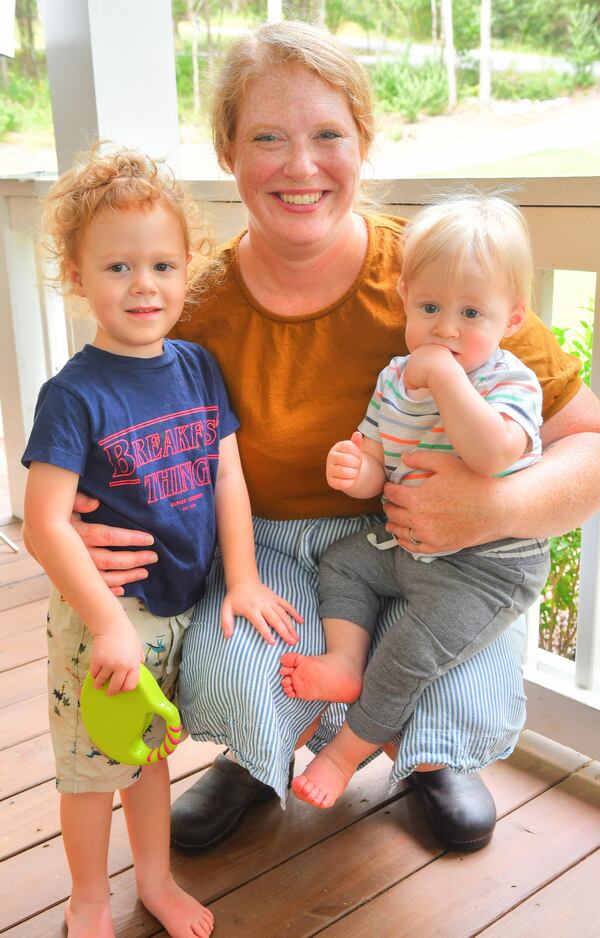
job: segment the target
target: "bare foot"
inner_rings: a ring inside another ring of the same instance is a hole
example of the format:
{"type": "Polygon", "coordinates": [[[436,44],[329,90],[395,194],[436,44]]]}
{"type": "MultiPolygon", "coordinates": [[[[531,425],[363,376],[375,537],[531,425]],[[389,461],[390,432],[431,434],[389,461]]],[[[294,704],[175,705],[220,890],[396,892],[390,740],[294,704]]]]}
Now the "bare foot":
{"type": "Polygon", "coordinates": [[[178,886],[170,873],[167,879],[158,883],[148,884],[147,888],[139,890],[140,899],[145,906],[161,923],[171,938],[208,938],[214,927],[214,918],[212,912],[178,886]]]}
{"type": "Polygon", "coordinates": [[[282,655],[280,669],[283,690],[289,697],[310,700],[320,700],[347,703],[357,701],[362,689],[363,675],[361,666],[346,658],[329,653],[317,656],[306,656],[293,652],[282,655]]]}
{"type": "Polygon", "coordinates": [[[70,897],[65,907],[65,922],[67,926],[68,938],[115,938],[111,912],[110,903],[108,899],[96,903],[75,901],[70,897]]]}
{"type": "Polygon", "coordinates": [[[338,765],[328,753],[329,746],[317,755],[307,767],[303,773],[292,780],[292,789],[296,797],[316,807],[323,808],[332,807],[337,799],[345,790],[355,769],[345,765],[338,765]]]}

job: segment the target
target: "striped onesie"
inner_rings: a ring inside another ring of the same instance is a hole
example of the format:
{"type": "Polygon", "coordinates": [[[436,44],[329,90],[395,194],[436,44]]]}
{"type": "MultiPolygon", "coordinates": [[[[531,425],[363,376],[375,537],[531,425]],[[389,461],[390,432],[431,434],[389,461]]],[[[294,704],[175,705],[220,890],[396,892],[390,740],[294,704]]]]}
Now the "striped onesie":
{"type": "MultiPolygon", "coordinates": [[[[361,698],[348,710],[347,722],[356,734],[367,741],[383,743],[397,735],[410,716],[421,693],[435,679],[487,646],[535,601],[548,576],[549,554],[547,542],[535,539],[505,540],[444,554],[419,555],[400,549],[382,551],[374,548],[395,545],[381,524],[366,533],[354,534],[333,545],[321,559],[319,592],[321,617],[347,620],[364,628],[372,635],[378,618],[381,598],[400,595],[407,599],[405,611],[373,652],[366,670],[361,698]]],[[[430,473],[411,469],[402,462],[403,454],[419,448],[453,453],[432,397],[419,401],[409,400],[402,375],[409,357],[395,357],[379,375],[376,390],[358,430],[383,446],[387,480],[418,486],[430,473]]],[[[490,405],[522,426],[530,441],[526,454],[498,475],[510,474],[536,462],[542,453],[540,436],[542,393],[536,376],[509,352],[499,349],[480,367],[467,375],[490,405]]]]}
{"type": "MultiPolygon", "coordinates": [[[[360,433],[383,445],[387,481],[417,486],[431,473],[408,468],[402,461],[402,454],[418,449],[443,452],[455,452],[444,430],[433,397],[417,401],[411,400],[406,392],[403,374],[410,356],[397,356],[380,374],[365,417],[359,427],[360,433]]],[[[512,465],[497,475],[505,476],[535,463],[540,457],[542,449],[539,428],[542,422],[542,392],[536,375],[509,351],[498,349],[487,361],[468,375],[471,382],[494,409],[505,414],[522,426],[530,441],[527,452],[512,465]]],[[[419,555],[413,552],[412,556],[429,561],[436,555],[419,555]]]]}

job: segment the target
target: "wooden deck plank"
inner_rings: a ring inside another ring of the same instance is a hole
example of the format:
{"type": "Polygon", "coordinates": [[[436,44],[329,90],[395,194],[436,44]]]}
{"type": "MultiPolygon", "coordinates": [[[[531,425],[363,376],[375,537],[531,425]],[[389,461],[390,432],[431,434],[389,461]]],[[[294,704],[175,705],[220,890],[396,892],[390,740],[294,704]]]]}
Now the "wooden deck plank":
{"type": "Polygon", "coordinates": [[[0,710],[0,749],[8,748],[19,743],[45,734],[48,729],[48,700],[47,693],[42,693],[20,702],[5,707],[0,710]]]}
{"type": "Polygon", "coordinates": [[[4,610],[11,609],[42,598],[48,598],[50,591],[50,583],[46,576],[37,576],[26,580],[9,584],[3,587],[0,593],[0,610],[4,610]]]}
{"type": "Polygon", "coordinates": [[[44,783],[55,776],[54,761],[49,733],[42,736],[25,741],[0,752],[0,798],[4,799],[36,785],[44,783]]]}
{"type": "Polygon", "coordinates": [[[12,553],[11,556],[15,559],[10,563],[5,563],[0,565],[0,588],[4,587],[22,580],[26,580],[44,575],[43,570],[37,562],[25,552],[19,551],[19,554],[12,553]]]}
{"type": "Polygon", "coordinates": [[[19,666],[35,660],[46,659],[47,655],[47,648],[46,627],[44,618],[44,626],[24,632],[16,641],[14,637],[0,638],[0,672],[5,672],[19,666]]]}
{"type": "Polygon", "coordinates": [[[526,730],[521,734],[517,748],[508,760],[500,760],[490,765],[481,773],[494,798],[499,818],[525,803],[586,765],[590,760],[585,756],[530,731],[526,730]]]}
{"type": "MultiPolygon", "coordinates": [[[[23,558],[27,553],[22,542],[12,540],[18,548],[17,553],[10,548],[0,539],[0,566],[2,566],[16,562],[23,558]]],[[[2,530],[1,525],[0,530],[2,530]]]]}
{"type": "Polygon", "coordinates": [[[0,709],[22,701],[39,694],[41,689],[43,690],[46,681],[47,667],[46,659],[42,658],[19,666],[3,673],[0,685],[0,709]]]}
{"type": "MultiPolygon", "coordinates": [[[[261,932],[261,918],[267,921],[277,921],[276,905],[283,903],[287,894],[285,924],[281,923],[281,934],[302,938],[315,934],[351,909],[358,908],[405,877],[410,881],[431,859],[443,855],[443,846],[431,840],[426,823],[422,821],[427,846],[434,845],[427,855],[415,849],[411,835],[411,825],[422,810],[418,795],[414,794],[397,806],[402,815],[401,824],[381,824],[387,820],[382,813],[353,826],[349,831],[311,851],[310,855],[285,864],[252,884],[228,895],[214,905],[213,911],[223,925],[226,934],[233,933],[241,924],[239,916],[242,909],[248,936],[259,936],[261,932]],[[300,894],[293,884],[298,881],[303,882],[300,894]]],[[[529,792],[514,784],[514,771],[510,764],[498,764],[493,776],[486,772],[486,779],[495,798],[504,805],[504,812],[512,811],[525,799],[534,798],[565,775],[563,767],[546,773],[542,779],[530,775],[529,792]]],[[[537,757],[525,754],[521,760],[520,772],[527,761],[535,762],[537,757]]],[[[461,934],[450,930],[446,934],[461,934]]],[[[353,934],[351,927],[345,934],[353,934]]]]}
{"type": "MultiPolygon", "coordinates": [[[[490,846],[480,853],[445,856],[430,866],[403,880],[362,908],[321,932],[327,938],[369,938],[376,933],[379,938],[412,938],[474,935],[575,864],[600,847],[600,764],[596,763],[585,768],[504,818],[499,824],[490,846]]],[[[218,904],[213,909],[218,915],[218,904]]]]}
{"type": "Polygon", "coordinates": [[[0,640],[9,639],[15,640],[16,635],[20,638],[27,631],[34,630],[46,625],[47,608],[48,604],[47,599],[43,598],[21,606],[0,612],[0,640]]]}
{"type": "MultiPolygon", "coordinates": [[[[22,541],[22,522],[15,519],[16,520],[8,520],[0,525],[0,530],[16,543],[20,544],[22,541]]],[[[11,550],[5,545],[0,543],[0,552],[11,550]]]]}
{"type": "MultiPolygon", "coordinates": [[[[0,860],[60,835],[59,807],[59,800],[53,780],[24,791],[12,797],[0,802],[0,860]]],[[[185,741],[175,752],[169,761],[172,780],[184,778],[211,763],[222,747],[218,747],[211,743],[196,743],[185,741]]],[[[119,803],[118,792],[115,804],[119,803]]]]}
{"type": "MultiPolygon", "coordinates": [[[[317,812],[292,798],[285,814],[276,801],[258,806],[244,822],[235,839],[201,855],[192,857],[173,852],[173,867],[180,882],[205,902],[223,894],[326,838],[361,818],[389,800],[387,778],[374,762],[361,772],[361,781],[352,794],[345,796],[340,805],[328,812],[317,812]],[[268,825],[269,837],[264,837],[264,825],[268,825]]],[[[0,910],[0,930],[35,914],[18,933],[34,938],[52,938],[61,934],[62,913],[60,907],[48,908],[64,901],[68,893],[69,881],[64,860],[60,855],[62,848],[60,837],[4,860],[3,873],[7,882],[20,882],[18,895],[6,895],[0,910]],[[44,874],[50,867],[54,871],[52,878],[44,874]],[[49,909],[43,915],[36,914],[41,909],[49,909]],[[51,858],[46,857],[49,846],[52,850],[51,858]]],[[[131,900],[124,909],[121,903],[129,894],[118,875],[112,885],[114,915],[126,918],[132,931],[124,931],[123,935],[150,935],[156,933],[157,923],[140,906],[132,915],[131,900]],[[140,929],[140,917],[148,923],[145,931],[140,929]]],[[[131,860],[122,811],[116,810],[113,817],[109,867],[112,876],[130,865],[131,860]]],[[[173,798],[185,790],[195,778],[191,777],[173,785],[173,798]]]]}
{"type": "Polygon", "coordinates": [[[571,935],[580,938],[597,938],[600,933],[600,905],[598,897],[598,889],[600,882],[600,849],[559,877],[481,933],[481,938],[537,938],[542,935],[546,938],[564,938],[571,935]]]}
{"type": "MultiPolygon", "coordinates": [[[[504,810],[508,810],[535,796],[568,775],[576,767],[582,764],[583,757],[562,747],[548,745],[538,737],[537,747],[531,737],[525,740],[526,746],[509,763],[498,763],[494,772],[486,770],[488,782],[498,803],[504,805],[504,810]],[[548,762],[541,762],[542,753],[548,756],[548,762]]],[[[13,817],[13,829],[19,829],[21,823],[36,827],[48,824],[47,808],[43,804],[31,803],[25,796],[19,801],[15,800],[22,810],[13,817]]],[[[114,859],[117,865],[124,863],[127,856],[126,844],[121,843],[121,848],[114,859]]],[[[416,796],[411,795],[413,808],[408,813],[407,825],[410,830],[417,800],[416,796]]],[[[380,765],[374,762],[374,768],[385,780],[385,772],[381,772],[384,760],[379,760],[380,765]]],[[[391,823],[395,837],[399,832],[398,819],[392,818],[391,823]]],[[[60,901],[62,897],[53,894],[44,898],[49,902],[60,901]]],[[[58,830],[57,821],[47,829],[48,835],[58,830]]],[[[302,892],[302,901],[306,901],[307,889],[304,881],[302,892]]],[[[193,779],[187,779],[180,787],[181,791],[190,784],[193,779]]],[[[188,887],[194,889],[195,878],[192,874],[188,887]]],[[[27,872],[23,871],[18,875],[26,877],[24,887],[28,884],[27,872]]],[[[242,896],[237,901],[243,909],[245,904],[242,896]]],[[[194,758],[196,744],[189,743],[194,758]]],[[[316,814],[306,806],[302,807],[310,814],[316,814]]],[[[34,866],[33,871],[34,879],[39,873],[34,866]]],[[[407,808],[399,808],[404,816],[407,808]]],[[[420,811],[417,807],[416,813],[420,818],[420,811]]],[[[318,880],[314,888],[320,887],[318,880]]],[[[0,831],[2,817],[0,812],[0,831]]],[[[51,797],[57,797],[51,791],[51,797]]],[[[305,861],[300,861],[300,868],[305,861]]],[[[442,853],[438,847],[437,854],[442,853]]],[[[184,870],[186,882],[188,877],[184,870]]]]}

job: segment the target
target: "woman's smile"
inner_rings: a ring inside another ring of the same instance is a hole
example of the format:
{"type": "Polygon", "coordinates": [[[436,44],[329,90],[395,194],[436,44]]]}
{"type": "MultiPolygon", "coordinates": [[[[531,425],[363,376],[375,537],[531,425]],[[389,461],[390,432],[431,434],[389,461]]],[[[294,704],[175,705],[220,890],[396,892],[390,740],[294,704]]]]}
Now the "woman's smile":
{"type": "Polygon", "coordinates": [[[309,212],[315,209],[322,201],[324,197],[328,195],[328,191],[324,190],[316,191],[280,191],[272,193],[287,209],[292,211],[309,212]]]}

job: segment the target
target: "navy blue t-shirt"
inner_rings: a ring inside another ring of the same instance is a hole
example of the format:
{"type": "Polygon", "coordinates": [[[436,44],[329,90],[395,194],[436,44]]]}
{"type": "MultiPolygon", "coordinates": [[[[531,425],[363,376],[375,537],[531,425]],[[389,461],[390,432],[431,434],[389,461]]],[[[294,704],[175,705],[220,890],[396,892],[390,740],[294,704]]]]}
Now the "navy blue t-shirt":
{"type": "Polygon", "coordinates": [[[149,531],[153,536],[159,563],[148,565],[148,579],[125,585],[125,595],[139,597],[153,614],[163,616],[176,615],[193,605],[202,595],[216,545],[214,487],[217,475],[220,441],[240,426],[230,407],[220,372],[213,356],[199,345],[165,339],[163,355],[149,359],[116,355],[87,345],[40,389],[32,432],[22,460],[27,468],[32,461],[48,463],[79,474],[79,490],[100,500],[99,509],[82,517],[85,522],[149,531]]]}

